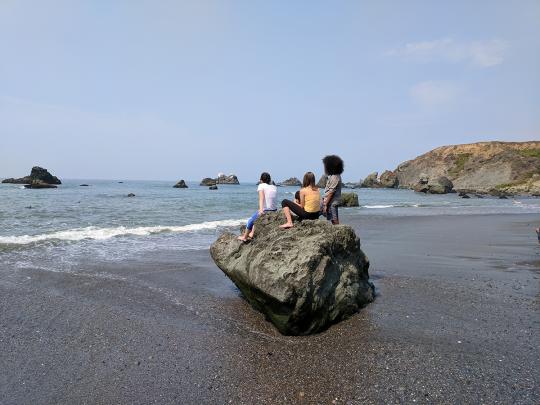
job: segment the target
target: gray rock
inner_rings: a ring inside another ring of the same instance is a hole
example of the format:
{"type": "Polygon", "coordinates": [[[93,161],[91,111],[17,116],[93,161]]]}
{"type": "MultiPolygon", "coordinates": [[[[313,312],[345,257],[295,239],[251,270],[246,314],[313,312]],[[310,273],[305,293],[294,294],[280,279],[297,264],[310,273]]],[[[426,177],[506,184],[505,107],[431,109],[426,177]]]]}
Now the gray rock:
{"type": "Polygon", "coordinates": [[[130,193],[126,196],[129,197],[135,197],[135,194],[134,193],[130,193]]]}
{"type": "Polygon", "coordinates": [[[80,187],[89,187],[89,185],[87,184],[80,184],[80,187]]]}
{"type": "Polygon", "coordinates": [[[279,183],[280,186],[291,186],[300,187],[302,186],[302,182],[297,178],[295,176],[284,181],[279,183]]]}
{"type": "Polygon", "coordinates": [[[209,190],[218,190],[218,189],[217,185],[213,185],[209,187],[209,190]]]}
{"type": "Polygon", "coordinates": [[[184,179],[180,180],[172,187],[177,188],[188,188],[188,187],[184,180],[182,180],[184,179]]]}
{"type": "Polygon", "coordinates": [[[320,188],[324,188],[326,187],[327,179],[327,175],[325,174],[323,174],[320,178],[317,184],[317,187],[320,188]]]}
{"type": "Polygon", "coordinates": [[[378,172],[374,172],[370,174],[363,180],[362,187],[369,188],[376,188],[380,187],[380,184],[378,180],[378,172]]]}
{"type": "MultiPolygon", "coordinates": [[[[22,184],[27,184],[31,185],[34,181],[38,181],[42,184],[52,184],[57,185],[62,184],[60,180],[55,176],[51,175],[46,169],[36,166],[31,169],[30,175],[22,178],[12,178],[4,179],[1,183],[22,184]]],[[[31,188],[47,188],[45,187],[39,187],[28,187],[31,188]]]]}
{"type": "Polygon", "coordinates": [[[238,179],[236,175],[232,174],[231,174],[227,176],[225,175],[220,175],[216,180],[216,184],[223,184],[238,185],[240,184],[238,179]]]}
{"type": "Polygon", "coordinates": [[[278,227],[285,220],[281,213],[266,213],[255,222],[255,239],[245,245],[238,241],[236,235],[226,232],[211,246],[210,253],[217,266],[235,283],[252,306],[266,315],[283,335],[305,335],[322,331],[330,325],[351,316],[374,299],[374,287],[369,281],[369,261],[360,248],[360,242],[351,226],[334,225],[322,220],[296,222],[292,229],[284,230],[278,227]]]}
{"type": "Polygon", "coordinates": [[[212,186],[216,185],[216,179],[209,178],[205,178],[201,181],[200,186],[212,186]]]}
{"type": "Polygon", "coordinates": [[[396,173],[392,171],[387,170],[381,174],[379,181],[381,187],[388,188],[397,188],[399,184],[398,179],[396,173]]]}
{"type": "Polygon", "coordinates": [[[447,177],[441,176],[434,179],[430,179],[428,182],[428,192],[432,194],[444,194],[449,193],[453,191],[453,184],[447,177]]]}
{"type": "Polygon", "coordinates": [[[356,193],[352,192],[347,192],[349,193],[342,193],[341,197],[342,203],[340,204],[344,207],[358,207],[359,205],[359,201],[358,196],[356,193]]]}

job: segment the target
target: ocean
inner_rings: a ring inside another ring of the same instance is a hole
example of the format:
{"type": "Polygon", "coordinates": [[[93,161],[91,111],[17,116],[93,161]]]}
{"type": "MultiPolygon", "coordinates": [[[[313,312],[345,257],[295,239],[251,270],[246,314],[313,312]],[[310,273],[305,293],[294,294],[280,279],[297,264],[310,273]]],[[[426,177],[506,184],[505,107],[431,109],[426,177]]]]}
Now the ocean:
{"type": "MultiPolygon", "coordinates": [[[[29,190],[20,185],[0,184],[0,262],[3,267],[14,269],[28,267],[62,271],[77,268],[82,262],[98,264],[137,259],[150,252],[207,249],[220,233],[227,229],[236,231],[257,208],[256,184],[220,185],[216,192],[200,186],[195,182],[188,182],[189,189],[175,189],[170,181],[129,181],[80,179],[66,181],[57,189],[29,190]],[[135,197],[128,198],[127,193],[134,193],[135,197]],[[88,188],[79,185],[89,184],[88,188]]],[[[367,216],[401,216],[540,213],[540,199],[523,197],[504,200],[490,197],[463,199],[454,194],[440,195],[425,195],[406,190],[382,189],[357,189],[360,201],[359,208],[342,208],[340,212],[342,223],[367,216]]],[[[296,188],[292,187],[279,187],[278,198],[292,199],[296,188]]]]}

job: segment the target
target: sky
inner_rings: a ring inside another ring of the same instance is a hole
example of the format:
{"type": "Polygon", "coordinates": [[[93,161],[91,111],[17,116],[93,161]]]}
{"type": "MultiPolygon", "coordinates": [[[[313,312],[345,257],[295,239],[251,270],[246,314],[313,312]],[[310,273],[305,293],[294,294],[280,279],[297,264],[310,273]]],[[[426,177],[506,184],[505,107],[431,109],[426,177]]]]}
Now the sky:
{"type": "Polygon", "coordinates": [[[344,180],[357,180],[374,171],[388,170],[437,146],[490,140],[513,141],[540,140],[540,1],[341,1],[297,1],[47,0],[0,0],[0,177],[18,177],[28,174],[33,165],[42,165],[61,178],[97,179],[192,180],[215,176],[219,172],[238,174],[240,181],[256,181],[261,171],[269,171],[275,180],[302,176],[305,171],[322,172],[321,158],[328,154],[339,154],[345,162],[344,180]]]}

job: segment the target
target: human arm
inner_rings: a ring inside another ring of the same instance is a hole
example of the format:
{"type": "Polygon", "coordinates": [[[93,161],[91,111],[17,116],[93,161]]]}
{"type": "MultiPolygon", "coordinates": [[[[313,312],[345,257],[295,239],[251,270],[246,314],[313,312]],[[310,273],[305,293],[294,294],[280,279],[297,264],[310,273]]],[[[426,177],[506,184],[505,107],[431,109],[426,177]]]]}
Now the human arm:
{"type": "Polygon", "coordinates": [[[264,201],[265,197],[263,189],[258,191],[259,197],[259,213],[262,214],[264,213],[264,201]]]}
{"type": "Polygon", "coordinates": [[[305,205],[305,194],[306,194],[304,190],[302,189],[300,192],[300,200],[299,204],[303,209],[305,205]]]}

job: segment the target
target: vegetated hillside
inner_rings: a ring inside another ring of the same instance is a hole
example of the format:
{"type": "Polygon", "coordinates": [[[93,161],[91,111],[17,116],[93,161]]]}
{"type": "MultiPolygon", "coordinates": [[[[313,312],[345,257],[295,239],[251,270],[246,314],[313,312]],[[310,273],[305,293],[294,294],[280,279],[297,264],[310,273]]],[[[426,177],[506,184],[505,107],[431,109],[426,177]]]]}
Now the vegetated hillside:
{"type": "Polygon", "coordinates": [[[484,192],[495,189],[508,192],[537,194],[540,190],[540,141],[520,142],[499,142],[495,141],[439,147],[412,160],[407,161],[399,165],[395,172],[397,175],[400,187],[408,188],[414,186],[422,175],[426,175],[430,178],[445,176],[452,180],[455,190],[472,190],[484,192]]]}

